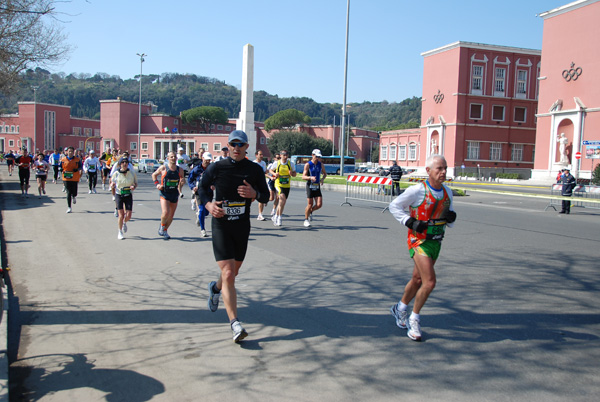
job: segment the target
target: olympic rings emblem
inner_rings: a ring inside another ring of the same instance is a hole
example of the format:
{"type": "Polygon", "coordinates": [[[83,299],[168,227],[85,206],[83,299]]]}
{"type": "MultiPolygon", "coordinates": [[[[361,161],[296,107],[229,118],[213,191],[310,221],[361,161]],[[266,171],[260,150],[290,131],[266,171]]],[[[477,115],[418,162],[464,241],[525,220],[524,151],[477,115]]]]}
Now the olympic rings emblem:
{"type": "Polygon", "coordinates": [[[568,70],[564,70],[562,73],[563,78],[568,82],[572,80],[576,81],[582,73],[582,68],[580,67],[574,68],[575,64],[576,63],[571,62],[571,68],[568,70]]]}
{"type": "Polygon", "coordinates": [[[440,91],[439,89],[437,95],[434,95],[433,98],[436,104],[438,104],[442,102],[444,98],[444,95],[440,93],[440,91]]]}

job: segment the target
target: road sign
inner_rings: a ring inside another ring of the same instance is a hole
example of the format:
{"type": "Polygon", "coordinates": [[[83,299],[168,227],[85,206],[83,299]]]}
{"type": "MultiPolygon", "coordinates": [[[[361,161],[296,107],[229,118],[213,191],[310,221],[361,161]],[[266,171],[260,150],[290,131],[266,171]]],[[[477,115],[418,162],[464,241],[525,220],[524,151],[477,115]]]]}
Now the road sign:
{"type": "Polygon", "coordinates": [[[581,152],[576,152],[575,157],[577,160],[581,159],[581,152]]]}

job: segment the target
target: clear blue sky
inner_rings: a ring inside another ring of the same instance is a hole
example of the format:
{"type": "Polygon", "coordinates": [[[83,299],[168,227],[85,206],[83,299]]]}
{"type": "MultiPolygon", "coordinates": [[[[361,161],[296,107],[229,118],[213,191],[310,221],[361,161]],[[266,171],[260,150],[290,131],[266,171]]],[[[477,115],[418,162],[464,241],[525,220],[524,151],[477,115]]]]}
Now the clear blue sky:
{"type": "MultiPolygon", "coordinates": [[[[105,73],[127,79],[139,74],[140,61],[136,53],[146,53],[143,74],[188,73],[215,78],[240,88],[243,46],[249,42],[255,49],[255,70],[254,89],[283,97],[308,97],[320,102],[342,102],[346,19],[346,0],[159,0],[73,0],[56,4],[69,43],[75,48],[66,63],[49,68],[52,72],[79,73],[105,73]]],[[[423,59],[421,53],[457,41],[465,41],[541,50],[543,21],[537,14],[567,4],[570,0],[351,0],[347,102],[380,101],[398,102],[413,96],[421,96],[423,59]]]]}

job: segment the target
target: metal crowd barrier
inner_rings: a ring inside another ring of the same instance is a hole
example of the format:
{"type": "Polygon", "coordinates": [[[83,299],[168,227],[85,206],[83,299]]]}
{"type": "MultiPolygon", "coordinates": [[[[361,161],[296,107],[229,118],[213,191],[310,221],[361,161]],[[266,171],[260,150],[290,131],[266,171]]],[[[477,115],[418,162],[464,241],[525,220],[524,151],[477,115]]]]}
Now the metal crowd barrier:
{"type": "MultiPolygon", "coordinates": [[[[392,194],[392,179],[388,177],[355,175],[347,176],[345,201],[341,205],[347,204],[351,206],[353,205],[348,200],[357,200],[387,204],[382,213],[387,209],[389,204],[397,194],[392,194]]],[[[401,188],[400,193],[403,191],[401,188]]]]}
{"type": "MultiPolygon", "coordinates": [[[[573,191],[573,195],[570,200],[571,202],[571,207],[578,207],[596,209],[600,209],[600,187],[596,186],[588,186],[577,184],[573,191]]],[[[562,196],[562,184],[553,184],[551,187],[551,196],[562,196]]],[[[562,209],[562,200],[558,199],[552,198],[545,209],[552,208],[556,211],[556,206],[560,206],[562,209]]]]}

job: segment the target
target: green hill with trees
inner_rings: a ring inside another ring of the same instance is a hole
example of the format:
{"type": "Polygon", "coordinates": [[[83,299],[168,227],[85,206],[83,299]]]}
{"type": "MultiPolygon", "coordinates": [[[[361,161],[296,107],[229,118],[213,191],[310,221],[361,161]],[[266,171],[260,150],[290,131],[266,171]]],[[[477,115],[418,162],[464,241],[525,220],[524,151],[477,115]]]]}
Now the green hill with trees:
{"type": "MultiPolygon", "coordinates": [[[[53,74],[41,68],[27,70],[21,74],[21,84],[11,96],[0,95],[0,113],[16,113],[18,101],[33,101],[33,93],[32,86],[39,86],[36,96],[37,102],[71,106],[71,113],[74,117],[91,118],[99,118],[100,114],[99,100],[120,98],[126,101],[138,102],[139,92],[139,82],[137,78],[124,80],[117,76],[104,73],[88,74],[69,74],[59,73],[53,74]]],[[[164,73],[160,75],[144,75],[142,85],[142,101],[156,103],[159,112],[179,116],[182,111],[203,106],[213,106],[223,108],[230,118],[237,118],[240,110],[240,90],[217,79],[190,74],[164,73]]],[[[379,131],[401,128],[419,127],[421,107],[420,98],[412,97],[400,102],[373,102],[353,103],[348,105],[349,125],[379,131]]],[[[264,121],[278,112],[288,109],[295,109],[309,115],[312,125],[332,124],[336,115],[336,124],[340,125],[341,103],[318,103],[308,97],[297,97],[281,98],[263,91],[254,91],[254,111],[256,121],[264,121]]]]}

